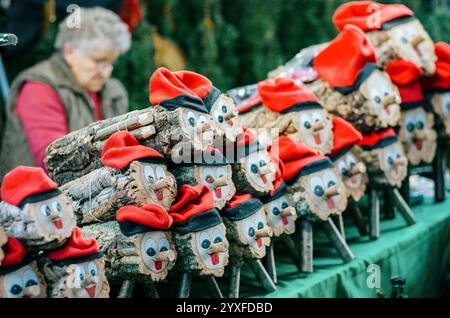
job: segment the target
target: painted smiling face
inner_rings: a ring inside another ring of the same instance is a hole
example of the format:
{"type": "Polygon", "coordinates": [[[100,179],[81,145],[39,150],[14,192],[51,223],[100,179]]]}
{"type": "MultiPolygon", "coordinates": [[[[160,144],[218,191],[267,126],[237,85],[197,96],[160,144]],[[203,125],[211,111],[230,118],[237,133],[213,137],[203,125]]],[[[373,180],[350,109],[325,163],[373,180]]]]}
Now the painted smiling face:
{"type": "Polygon", "coordinates": [[[321,220],[326,220],[332,214],[339,214],[343,212],[347,205],[347,196],[345,191],[345,187],[336,169],[334,168],[328,168],[310,174],[300,178],[300,182],[305,190],[304,196],[308,204],[310,211],[321,220]]]}
{"type": "Polygon", "coordinates": [[[270,236],[272,236],[272,232],[268,226],[265,214],[262,208],[252,215],[242,220],[236,221],[237,230],[240,243],[246,246],[251,254],[252,258],[261,258],[265,256],[266,252],[266,246],[270,246],[270,236]]]}
{"type": "Polygon", "coordinates": [[[402,146],[398,141],[381,149],[378,153],[378,157],[381,169],[384,173],[387,180],[391,185],[400,187],[403,180],[407,174],[407,166],[408,162],[405,156],[404,151],[402,146]]]}
{"type": "Polygon", "coordinates": [[[71,202],[65,194],[61,193],[58,195],[42,201],[25,204],[23,209],[28,211],[30,217],[36,220],[37,232],[43,237],[51,241],[56,238],[65,237],[69,237],[73,230],[76,224],[73,209],[71,202]]]}
{"type": "Polygon", "coordinates": [[[191,234],[192,236],[193,248],[197,261],[202,269],[201,274],[208,274],[210,273],[216,276],[221,276],[223,273],[223,269],[228,263],[228,242],[225,236],[225,227],[222,223],[210,228],[197,232],[191,234]]]}
{"type": "Polygon", "coordinates": [[[138,253],[142,261],[139,264],[139,268],[140,272],[147,275],[151,275],[154,281],[158,281],[164,279],[168,272],[175,265],[176,254],[175,247],[172,241],[170,232],[164,231],[152,231],[150,232],[142,233],[137,240],[138,244],[138,253]]]}
{"type": "Polygon", "coordinates": [[[164,164],[157,164],[134,161],[132,162],[133,170],[137,172],[135,179],[140,188],[144,189],[153,202],[162,205],[165,209],[169,209],[176,195],[177,191],[175,178],[171,173],[167,171],[167,166],[164,164]]]}
{"type": "Polygon", "coordinates": [[[448,135],[450,135],[450,92],[446,92],[444,93],[440,93],[434,94],[431,100],[431,104],[433,108],[433,109],[442,119],[444,123],[447,136],[448,135]]]}
{"type": "Polygon", "coordinates": [[[408,159],[412,165],[416,165],[423,161],[429,163],[433,160],[437,145],[436,141],[437,135],[433,128],[434,120],[432,113],[426,113],[423,108],[415,108],[415,109],[403,112],[402,113],[402,117],[401,128],[399,134],[399,140],[404,144],[408,159]]]}
{"type": "Polygon", "coordinates": [[[341,178],[343,181],[346,189],[347,195],[357,201],[364,195],[366,187],[368,181],[368,177],[366,171],[366,166],[362,161],[358,160],[354,153],[350,150],[342,156],[335,161],[334,160],[334,165],[339,173],[341,178]]]}
{"type": "Polygon", "coordinates": [[[234,184],[232,180],[232,170],[230,165],[216,166],[202,166],[198,166],[195,173],[197,174],[196,178],[203,184],[207,186],[211,191],[213,195],[214,203],[215,208],[221,209],[225,206],[226,202],[230,200],[235,193],[236,189],[234,184]]]}
{"type": "Polygon", "coordinates": [[[398,123],[400,117],[400,96],[397,88],[391,81],[387,73],[380,70],[374,70],[371,74],[362,84],[359,89],[359,90],[367,100],[369,109],[378,121],[377,125],[381,127],[394,126],[398,123]]]}
{"type": "Polygon", "coordinates": [[[327,154],[331,152],[333,145],[333,140],[332,123],[329,115],[322,109],[311,109],[298,112],[297,121],[297,131],[298,129],[297,138],[303,143],[313,150],[320,154],[327,154]]]}
{"type": "Polygon", "coordinates": [[[246,176],[249,181],[255,188],[258,191],[266,193],[273,189],[273,182],[275,178],[275,173],[276,171],[275,166],[271,160],[267,151],[259,151],[249,154],[246,158],[241,159],[241,163],[245,166],[246,176]]]}
{"type": "Polygon", "coordinates": [[[210,113],[212,120],[212,127],[215,132],[220,136],[224,136],[230,141],[234,142],[236,138],[241,131],[238,114],[235,103],[233,101],[228,95],[221,94],[215,102],[211,108],[210,113]]]}
{"type": "Polygon", "coordinates": [[[288,199],[286,195],[282,195],[282,196],[266,204],[265,204],[264,208],[266,212],[267,218],[267,223],[271,228],[275,236],[279,236],[284,233],[291,234],[295,232],[295,220],[297,219],[297,215],[294,207],[290,204],[288,199]]]}
{"type": "Polygon", "coordinates": [[[211,119],[210,115],[191,109],[184,108],[180,111],[182,112],[181,117],[182,115],[183,128],[187,134],[191,137],[193,144],[197,146],[196,149],[205,149],[209,145],[213,143],[214,132],[211,128],[211,119]]]}
{"type": "Polygon", "coordinates": [[[42,274],[38,271],[36,261],[34,261],[6,275],[0,276],[0,298],[44,298],[47,296],[46,289],[46,284],[42,274]]]}

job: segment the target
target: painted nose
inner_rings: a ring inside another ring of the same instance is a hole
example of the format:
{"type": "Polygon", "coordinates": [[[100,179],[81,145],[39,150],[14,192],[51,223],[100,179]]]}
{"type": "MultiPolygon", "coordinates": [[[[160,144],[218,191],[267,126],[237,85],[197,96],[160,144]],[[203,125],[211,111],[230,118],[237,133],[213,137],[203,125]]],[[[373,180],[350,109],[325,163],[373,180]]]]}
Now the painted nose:
{"type": "Polygon", "coordinates": [[[196,130],[199,134],[200,133],[204,132],[210,129],[210,124],[208,123],[201,123],[196,126],[196,130]]]}
{"type": "Polygon", "coordinates": [[[58,212],[53,210],[52,209],[50,216],[51,220],[57,220],[61,218],[58,212]]]}
{"type": "Polygon", "coordinates": [[[339,194],[339,191],[337,186],[333,186],[328,188],[325,190],[325,197],[328,198],[335,196],[339,194]]]}
{"type": "Polygon", "coordinates": [[[313,124],[312,128],[313,132],[316,132],[324,128],[324,124],[323,122],[320,122],[313,124]]]}
{"type": "Polygon", "coordinates": [[[273,233],[272,229],[268,227],[263,227],[265,228],[256,231],[255,239],[263,238],[266,237],[272,237],[273,233]]]}
{"type": "Polygon", "coordinates": [[[40,288],[39,285],[35,285],[30,287],[25,288],[23,296],[35,297],[39,296],[40,292],[40,288]]]}
{"type": "Polygon", "coordinates": [[[165,179],[161,179],[163,180],[159,180],[155,183],[154,188],[155,190],[159,190],[166,187],[168,184],[167,180],[165,179]]]}
{"type": "Polygon", "coordinates": [[[422,35],[418,35],[412,39],[411,44],[414,48],[415,48],[424,41],[425,41],[425,39],[422,35]]]}
{"type": "Polygon", "coordinates": [[[94,276],[89,276],[81,282],[81,287],[84,288],[90,287],[90,285],[99,283],[98,282],[98,277],[94,276]]]}
{"type": "Polygon", "coordinates": [[[220,243],[215,243],[210,246],[209,250],[211,254],[216,253],[222,253],[227,251],[228,249],[228,244],[224,242],[218,242],[220,243]]]}
{"type": "Polygon", "coordinates": [[[259,170],[260,174],[265,175],[271,173],[271,169],[269,165],[265,165],[265,166],[259,168],[259,170]]]}
{"type": "Polygon", "coordinates": [[[416,129],[415,130],[415,139],[421,141],[421,140],[425,140],[426,139],[426,135],[424,131],[416,129]]]}
{"type": "Polygon", "coordinates": [[[383,98],[383,106],[386,107],[387,107],[395,103],[396,100],[394,96],[387,96],[383,98]]]}
{"type": "Polygon", "coordinates": [[[166,250],[168,251],[164,251],[156,253],[155,258],[156,261],[167,261],[171,262],[175,260],[175,254],[173,250],[166,250]]]}
{"type": "Polygon", "coordinates": [[[216,179],[214,183],[215,187],[222,187],[226,185],[227,185],[227,177],[225,176],[223,176],[221,177],[217,179],[216,179]]]}
{"type": "Polygon", "coordinates": [[[402,157],[394,159],[393,164],[396,165],[405,165],[407,164],[407,160],[406,158],[402,156],[402,157]]]}
{"type": "Polygon", "coordinates": [[[350,170],[349,177],[351,177],[355,175],[365,173],[366,171],[366,167],[364,163],[360,162],[359,162],[350,170]]]}
{"type": "Polygon", "coordinates": [[[286,217],[295,216],[296,212],[295,208],[293,207],[289,207],[282,209],[280,212],[280,216],[282,217],[286,217]]]}
{"type": "Polygon", "coordinates": [[[234,118],[235,116],[236,118],[236,113],[232,112],[227,114],[224,116],[224,119],[228,121],[229,120],[234,118]]]}

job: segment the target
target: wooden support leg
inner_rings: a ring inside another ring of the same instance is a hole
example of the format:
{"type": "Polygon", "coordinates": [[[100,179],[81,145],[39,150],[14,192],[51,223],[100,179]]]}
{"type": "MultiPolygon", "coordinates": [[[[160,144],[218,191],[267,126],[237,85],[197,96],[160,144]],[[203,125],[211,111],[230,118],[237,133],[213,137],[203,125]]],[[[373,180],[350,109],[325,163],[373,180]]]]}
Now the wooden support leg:
{"type": "Polygon", "coordinates": [[[340,255],[344,262],[350,262],[355,258],[349,247],[331,219],[329,217],[328,221],[322,222],[324,230],[338,253],[340,255]]]}
{"type": "Polygon", "coordinates": [[[296,246],[295,242],[294,241],[291,237],[287,235],[282,235],[281,239],[293,262],[299,271],[302,271],[302,263],[299,250],[296,246]]]}
{"type": "Polygon", "coordinates": [[[369,196],[370,213],[369,222],[369,235],[371,239],[378,239],[378,238],[380,234],[380,209],[379,202],[378,193],[376,189],[370,189],[369,196]]]}
{"type": "Polygon", "coordinates": [[[206,276],[202,278],[209,295],[212,297],[210,298],[223,298],[223,295],[215,278],[213,277],[215,276],[206,276]]]}
{"type": "Polygon", "coordinates": [[[301,252],[302,258],[302,272],[313,272],[313,238],[312,225],[310,221],[305,219],[301,219],[300,224],[302,236],[301,252]]]}
{"type": "Polygon", "coordinates": [[[400,191],[405,201],[409,206],[410,202],[410,184],[409,179],[411,171],[411,169],[408,169],[408,173],[404,180],[403,180],[400,191]]]}
{"type": "Polygon", "coordinates": [[[276,290],[276,287],[274,283],[264,267],[261,261],[259,260],[254,260],[248,262],[256,277],[260,282],[262,286],[266,289],[267,292],[272,292],[276,290]]]}
{"type": "MultiPolygon", "coordinates": [[[[394,219],[395,217],[395,211],[393,203],[394,199],[393,198],[392,191],[389,189],[385,190],[383,190],[383,210],[385,219],[394,219]]],[[[409,194],[408,192],[408,196],[409,198],[409,194]]]]}
{"type": "Polygon", "coordinates": [[[178,292],[178,298],[188,298],[190,293],[190,289],[192,277],[190,273],[186,272],[182,272],[181,274],[179,291],[178,292]]]}
{"type": "Polygon", "coordinates": [[[124,280],[122,284],[118,295],[117,298],[131,298],[134,290],[135,284],[132,280],[124,280]]]}
{"type": "Polygon", "coordinates": [[[228,298],[239,298],[240,277],[241,268],[237,266],[231,265],[230,266],[230,278],[229,289],[228,298]]]}
{"type": "Polygon", "coordinates": [[[363,236],[367,235],[368,233],[367,227],[365,223],[364,222],[363,216],[360,209],[359,208],[358,203],[351,199],[350,198],[347,210],[350,214],[352,218],[353,222],[357,228],[360,235],[363,236]]]}
{"type": "Polygon", "coordinates": [[[332,220],[343,238],[345,241],[345,231],[343,218],[342,214],[338,214],[340,215],[334,215],[332,216],[332,220]]]}
{"type": "Polygon", "coordinates": [[[277,275],[275,261],[274,248],[274,244],[273,239],[270,245],[267,249],[266,254],[266,263],[267,271],[269,275],[274,283],[275,284],[277,284],[277,275]]]}
{"type": "Polygon", "coordinates": [[[445,172],[444,166],[444,158],[441,147],[442,146],[438,145],[433,163],[433,177],[435,184],[435,203],[442,202],[445,200],[445,178],[444,176],[445,172]]]}
{"type": "Polygon", "coordinates": [[[155,282],[150,280],[151,281],[146,282],[144,286],[144,290],[146,295],[150,298],[159,298],[159,294],[157,289],[156,286],[155,282]]]}
{"type": "Polygon", "coordinates": [[[393,188],[392,192],[393,194],[394,203],[396,207],[402,215],[408,225],[412,225],[416,223],[416,220],[414,215],[408,204],[405,201],[398,190],[399,189],[393,188]]]}

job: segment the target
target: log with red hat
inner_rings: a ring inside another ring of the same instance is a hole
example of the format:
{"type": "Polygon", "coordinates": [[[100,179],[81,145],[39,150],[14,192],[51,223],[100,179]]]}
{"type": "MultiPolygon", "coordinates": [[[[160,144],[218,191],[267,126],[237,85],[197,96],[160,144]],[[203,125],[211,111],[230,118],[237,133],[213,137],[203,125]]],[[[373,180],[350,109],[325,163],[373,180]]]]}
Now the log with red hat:
{"type": "Polygon", "coordinates": [[[333,15],[333,23],[339,31],[344,30],[347,25],[354,25],[358,27],[366,33],[369,40],[375,48],[380,63],[383,68],[398,59],[403,59],[408,60],[418,65],[424,72],[426,76],[434,75],[436,57],[432,40],[419,21],[415,17],[413,12],[409,8],[402,4],[383,4],[372,1],[350,1],[337,8],[333,15]]]}
{"type": "Polygon", "coordinates": [[[85,237],[91,237],[96,239],[102,252],[104,253],[106,261],[106,271],[108,278],[111,282],[128,282],[134,285],[139,284],[152,285],[153,292],[152,296],[157,295],[156,288],[152,282],[157,282],[165,279],[169,271],[174,267],[177,255],[170,230],[173,223],[172,215],[160,205],[155,203],[149,203],[142,206],[135,206],[129,205],[121,207],[117,212],[117,220],[84,226],[81,231],[85,237]]]}
{"type": "Polygon", "coordinates": [[[83,237],[81,229],[76,226],[69,240],[62,246],[54,250],[45,252],[39,260],[40,271],[44,274],[48,285],[48,296],[52,298],[109,298],[110,286],[105,274],[105,259],[103,254],[100,250],[97,241],[93,238],[87,238],[83,237]]]}
{"type": "Polygon", "coordinates": [[[415,64],[409,61],[403,60],[396,60],[387,66],[386,71],[390,76],[394,84],[398,87],[401,97],[401,117],[399,135],[399,141],[401,141],[409,161],[413,165],[417,165],[421,163],[431,163],[434,158],[437,146],[437,134],[434,128],[434,115],[430,112],[426,111],[426,102],[422,92],[420,81],[423,71],[415,64]]]}
{"type": "Polygon", "coordinates": [[[176,177],[178,187],[184,184],[195,185],[199,183],[208,186],[212,193],[214,201],[215,208],[222,209],[225,205],[235,194],[236,188],[232,179],[232,171],[231,162],[227,160],[226,156],[217,148],[210,146],[205,151],[188,153],[190,157],[178,164],[173,163],[169,165],[169,171],[176,177]]]}
{"type": "Polygon", "coordinates": [[[27,248],[35,251],[52,249],[61,245],[70,237],[76,224],[71,200],[58,188],[58,185],[47,176],[42,168],[19,166],[7,173],[4,178],[1,187],[1,194],[3,201],[0,202],[0,223],[8,235],[22,240],[27,248]]]}
{"type": "Polygon", "coordinates": [[[317,73],[318,79],[307,83],[306,84],[316,95],[328,111],[345,119],[350,122],[359,130],[363,132],[368,132],[396,125],[401,117],[399,107],[400,97],[396,88],[378,63],[378,59],[374,48],[362,30],[353,25],[348,25],[313,59],[313,68],[317,73]]]}
{"type": "Polygon", "coordinates": [[[44,277],[39,271],[36,259],[36,256],[28,252],[19,240],[11,236],[6,237],[6,241],[0,243],[0,254],[3,254],[0,258],[0,298],[45,298],[47,295],[47,286],[44,277]]]}
{"type": "Polygon", "coordinates": [[[78,224],[82,225],[94,222],[102,222],[115,220],[117,211],[123,206],[130,205],[140,206],[150,203],[155,203],[161,205],[168,211],[176,196],[177,191],[175,178],[167,169],[167,161],[162,154],[150,147],[141,145],[131,133],[126,131],[121,131],[113,134],[108,138],[102,150],[101,161],[104,166],[60,187],[73,201],[78,224]]]}

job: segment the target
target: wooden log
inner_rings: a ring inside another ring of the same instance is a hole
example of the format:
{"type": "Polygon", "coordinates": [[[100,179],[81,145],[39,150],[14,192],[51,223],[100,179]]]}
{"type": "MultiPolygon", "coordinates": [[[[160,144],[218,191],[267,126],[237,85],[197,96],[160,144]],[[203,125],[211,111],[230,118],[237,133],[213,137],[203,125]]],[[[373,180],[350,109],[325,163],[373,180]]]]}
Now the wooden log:
{"type": "Polygon", "coordinates": [[[195,185],[201,183],[207,186],[211,191],[213,196],[215,208],[222,209],[230,199],[234,196],[236,189],[232,179],[232,172],[231,165],[192,165],[188,166],[176,165],[171,165],[169,168],[175,177],[177,181],[178,186],[185,184],[195,185]]]}
{"type": "Polygon", "coordinates": [[[274,246],[274,242],[272,241],[270,246],[268,247],[266,255],[266,266],[268,274],[272,280],[275,285],[278,284],[276,267],[275,260],[274,246]]]}
{"type": "Polygon", "coordinates": [[[133,293],[135,285],[135,284],[132,280],[128,279],[123,281],[118,295],[117,298],[132,298],[133,293]]]}
{"type": "Polygon", "coordinates": [[[178,293],[178,298],[188,298],[190,293],[190,289],[191,285],[192,277],[190,272],[182,272],[181,274],[180,281],[180,285],[178,293]]]}
{"type": "Polygon", "coordinates": [[[340,234],[344,240],[345,242],[345,232],[344,223],[343,219],[342,214],[341,215],[333,216],[332,219],[333,222],[340,234]]]}
{"type": "Polygon", "coordinates": [[[273,292],[277,289],[274,283],[262,264],[261,260],[257,259],[254,260],[249,260],[248,263],[250,266],[256,277],[268,293],[273,292]]]}
{"type": "Polygon", "coordinates": [[[331,219],[329,219],[322,223],[325,232],[341,258],[342,258],[344,262],[350,262],[355,258],[352,252],[337,228],[336,227],[331,219]]]}
{"type": "Polygon", "coordinates": [[[46,153],[45,163],[51,177],[60,184],[73,180],[101,167],[100,156],[100,150],[104,141],[111,134],[119,130],[128,130],[140,140],[142,144],[154,148],[168,158],[175,159],[179,158],[177,144],[182,144],[197,150],[203,150],[213,142],[213,132],[210,127],[210,116],[196,111],[183,108],[169,111],[162,107],[156,106],[94,123],[87,127],[71,133],[48,146],[46,153]]]}
{"type": "Polygon", "coordinates": [[[435,184],[435,194],[434,199],[436,203],[443,202],[445,199],[445,194],[446,190],[445,185],[445,175],[444,160],[441,147],[439,146],[436,151],[436,154],[433,163],[433,177],[435,184]]]}
{"type": "Polygon", "coordinates": [[[47,285],[43,275],[38,268],[36,260],[32,260],[32,261],[6,274],[0,275],[0,299],[9,298],[47,298],[47,285]],[[21,288],[21,290],[17,290],[17,286],[21,288]],[[12,288],[16,285],[16,288],[12,288]]]}
{"type": "Polygon", "coordinates": [[[160,298],[156,285],[153,281],[148,281],[144,282],[144,292],[147,297],[152,298],[160,298]]]}
{"type": "Polygon", "coordinates": [[[207,293],[210,297],[215,298],[224,298],[219,286],[216,280],[213,276],[203,276],[202,279],[204,285],[207,291],[207,293]]]}
{"type": "Polygon", "coordinates": [[[302,263],[302,272],[313,272],[313,231],[311,222],[305,218],[300,219],[300,225],[302,237],[301,247],[302,263]]]}
{"type": "Polygon", "coordinates": [[[118,222],[114,221],[94,224],[82,227],[83,236],[95,238],[99,244],[100,250],[104,253],[106,261],[106,269],[108,277],[114,280],[133,279],[134,282],[144,282],[148,280],[157,281],[164,280],[170,270],[174,267],[177,255],[172,239],[172,234],[167,231],[153,231],[137,234],[127,237],[121,231],[118,222]]]}
{"type": "Polygon", "coordinates": [[[400,59],[410,60],[423,69],[425,76],[430,76],[434,74],[436,57],[433,51],[433,41],[423,27],[419,20],[414,18],[409,21],[398,26],[384,30],[379,30],[366,33],[367,37],[374,47],[378,58],[378,62],[385,68],[394,61],[400,59]],[[398,37],[399,32],[405,32],[413,34],[417,37],[421,37],[421,44],[415,46],[414,39],[412,38],[408,40],[408,43],[403,43],[399,36],[398,37]]]}
{"type": "Polygon", "coordinates": [[[411,209],[405,201],[398,190],[398,189],[394,188],[392,189],[393,197],[393,202],[397,209],[401,214],[407,223],[408,225],[412,225],[416,223],[416,220],[414,214],[411,209]]]}
{"type": "Polygon", "coordinates": [[[349,203],[347,209],[348,212],[352,218],[353,222],[357,228],[360,235],[363,236],[367,235],[368,233],[367,227],[364,221],[364,219],[360,209],[359,208],[358,203],[353,200],[349,200],[349,203]]]}
{"type": "Polygon", "coordinates": [[[229,287],[228,298],[239,298],[240,280],[241,266],[231,265],[229,266],[230,270],[229,287]]]}
{"type": "Polygon", "coordinates": [[[95,170],[80,178],[65,184],[60,188],[74,201],[74,209],[77,219],[77,223],[82,225],[94,222],[101,222],[115,220],[117,210],[126,205],[141,206],[150,203],[154,203],[159,204],[168,210],[175,199],[177,192],[176,182],[174,177],[167,169],[166,165],[160,164],[149,163],[142,161],[133,161],[127,170],[122,170],[106,167],[95,170]]]}
{"type": "Polygon", "coordinates": [[[239,134],[242,132],[241,125],[238,113],[234,102],[232,98],[225,94],[221,94],[214,103],[211,107],[210,111],[211,121],[211,127],[217,136],[223,137],[232,142],[234,142],[239,134]]]}
{"type": "Polygon", "coordinates": [[[27,249],[38,251],[54,249],[64,244],[71,235],[76,223],[71,200],[63,193],[61,193],[53,197],[37,202],[31,202],[27,203],[21,208],[14,206],[3,201],[0,202],[0,223],[8,235],[16,238],[22,240],[27,249]]]}
{"type": "Polygon", "coordinates": [[[395,217],[395,211],[393,203],[393,198],[392,193],[393,192],[388,189],[387,190],[383,190],[383,198],[384,206],[383,204],[384,219],[388,220],[389,219],[394,219],[395,217]]]}
{"type": "Polygon", "coordinates": [[[300,252],[300,250],[294,241],[291,236],[285,235],[281,235],[281,240],[289,254],[293,262],[299,271],[302,271],[302,262],[300,252]]]}
{"type": "Polygon", "coordinates": [[[205,229],[201,231],[184,234],[174,232],[174,241],[178,255],[176,267],[180,273],[188,273],[195,276],[201,275],[202,276],[212,275],[216,277],[223,276],[225,266],[228,264],[229,254],[229,244],[225,234],[225,224],[221,223],[210,228],[205,229]],[[207,239],[210,242],[209,248],[202,246],[202,242],[207,239]]]}
{"type": "Polygon", "coordinates": [[[51,298],[109,298],[110,286],[105,274],[105,259],[102,255],[101,257],[80,263],[74,263],[61,266],[53,262],[49,259],[45,257],[41,257],[38,261],[40,270],[44,275],[48,285],[48,296],[51,298]]]}
{"type": "Polygon", "coordinates": [[[369,204],[370,208],[369,213],[370,214],[369,219],[369,235],[371,239],[377,239],[380,235],[380,205],[379,200],[378,193],[376,189],[370,189],[369,196],[369,204]]]}

